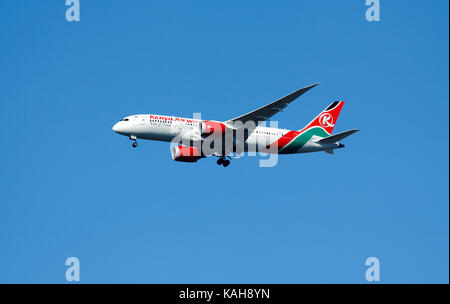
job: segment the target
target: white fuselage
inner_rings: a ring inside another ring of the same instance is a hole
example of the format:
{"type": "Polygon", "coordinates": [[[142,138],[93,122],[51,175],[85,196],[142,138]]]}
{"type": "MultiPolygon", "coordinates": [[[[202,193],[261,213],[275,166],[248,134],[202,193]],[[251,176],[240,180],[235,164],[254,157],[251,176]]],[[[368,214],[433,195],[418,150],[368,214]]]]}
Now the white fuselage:
{"type": "MultiPolygon", "coordinates": [[[[119,134],[142,139],[170,142],[175,141],[184,141],[199,142],[203,139],[200,126],[203,120],[188,118],[150,114],[141,114],[126,117],[113,126],[113,130],[119,134]]],[[[256,152],[260,151],[272,153],[279,153],[278,149],[271,151],[268,150],[269,146],[279,140],[295,131],[284,129],[257,126],[245,141],[242,152],[256,152]]],[[[298,153],[320,151],[337,148],[336,145],[330,145],[326,147],[322,145],[315,144],[313,140],[310,140],[297,151],[293,151],[289,153],[298,153]]]]}
{"type": "MultiPolygon", "coordinates": [[[[200,137],[200,126],[201,120],[189,118],[148,114],[140,114],[126,117],[114,125],[113,130],[118,133],[128,136],[135,136],[142,139],[170,142],[178,136],[182,139],[195,140],[200,137]]],[[[289,131],[285,129],[271,128],[258,126],[252,134],[248,138],[246,142],[253,145],[257,144],[265,146],[275,141],[289,131]]]]}

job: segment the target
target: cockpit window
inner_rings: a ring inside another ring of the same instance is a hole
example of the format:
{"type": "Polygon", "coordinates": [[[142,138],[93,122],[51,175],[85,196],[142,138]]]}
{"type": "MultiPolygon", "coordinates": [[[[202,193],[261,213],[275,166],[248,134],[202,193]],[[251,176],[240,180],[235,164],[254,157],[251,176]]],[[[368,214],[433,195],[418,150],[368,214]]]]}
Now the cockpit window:
{"type": "Polygon", "coordinates": [[[128,120],[130,119],[127,118],[123,119],[123,121],[130,121],[128,120]]]}

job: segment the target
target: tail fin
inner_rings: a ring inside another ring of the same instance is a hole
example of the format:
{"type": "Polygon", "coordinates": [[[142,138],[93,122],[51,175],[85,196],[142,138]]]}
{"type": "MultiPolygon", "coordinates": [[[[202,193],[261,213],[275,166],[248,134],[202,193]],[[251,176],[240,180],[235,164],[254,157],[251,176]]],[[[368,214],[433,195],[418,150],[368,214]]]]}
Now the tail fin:
{"type": "Polygon", "coordinates": [[[325,130],[325,131],[329,136],[332,132],[335,124],[338,118],[344,103],[344,101],[336,101],[331,104],[324,110],[305,127],[300,131],[302,132],[314,127],[319,127],[325,130]]]}

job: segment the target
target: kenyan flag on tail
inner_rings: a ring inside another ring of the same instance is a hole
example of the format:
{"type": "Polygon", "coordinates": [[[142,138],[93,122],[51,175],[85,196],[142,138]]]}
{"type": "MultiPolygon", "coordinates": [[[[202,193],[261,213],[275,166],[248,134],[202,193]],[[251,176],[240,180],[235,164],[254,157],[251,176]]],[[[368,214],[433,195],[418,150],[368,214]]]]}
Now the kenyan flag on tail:
{"type": "Polygon", "coordinates": [[[336,101],[331,104],[301,130],[297,131],[291,131],[280,138],[277,142],[279,153],[282,154],[298,153],[299,150],[314,136],[325,138],[330,136],[333,130],[344,103],[344,101],[336,101]]]}
{"type": "Polygon", "coordinates": [[[327,135],[331,135],[335,124],[338,118],[344,103],[344,101],[335,101],[324,110],[315,118],[304,128],[300,132],[302,133],[312,128],[319,127],[326,131],[327,135]]]}

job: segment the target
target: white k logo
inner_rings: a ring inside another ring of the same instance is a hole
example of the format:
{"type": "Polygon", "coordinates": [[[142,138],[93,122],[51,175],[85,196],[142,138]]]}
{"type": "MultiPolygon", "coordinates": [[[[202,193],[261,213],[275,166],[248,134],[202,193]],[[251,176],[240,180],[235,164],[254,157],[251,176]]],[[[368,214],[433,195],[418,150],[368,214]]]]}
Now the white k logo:
{"type": "Polygon", "coordinates": [[[332,115],[328,113],[325,113],[321,115],[319,119],[320,124],[324,127],[334,127],[333,120],[333,119],[332,115]]]}

